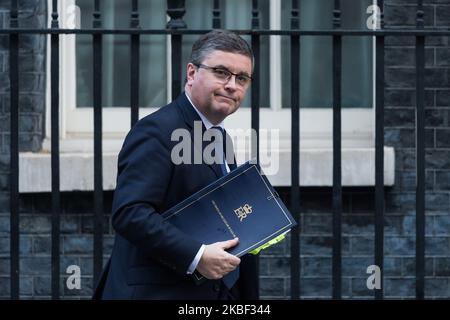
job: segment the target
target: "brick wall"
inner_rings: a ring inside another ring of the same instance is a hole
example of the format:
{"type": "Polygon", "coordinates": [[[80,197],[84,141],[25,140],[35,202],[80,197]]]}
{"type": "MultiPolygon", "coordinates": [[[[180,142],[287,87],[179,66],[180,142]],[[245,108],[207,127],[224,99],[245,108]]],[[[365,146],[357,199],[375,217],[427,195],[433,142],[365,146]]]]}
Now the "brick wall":
{"type": "MultiPolygon", "coordinates": [[[[386,37],[385,144],[396,148],[396,179],[394,188],[386,188],[384,291],[387,298],[412,298],[415,294],[415,80],[414,61],[415,57],[414,38],[386,37]]],[[[427,38],[426,47],[426,270],[425,293],[427,298],[450,298],[450,66],[450,43],[448,37],[427,38]]],[[[300,241],[301,261],[301,295],[306,298],[331,298],[332,197],[330,188],[308,188],[301,190],[301,237],[300,241]]],[[[61,240],[61,289],[64,298],[88,298],[92,291],[92,256],[93,246],[92,227],[93,193],[62,193],[61,240]],[[81,290],[68,290],[64,284],[66,277],[66,268],[71,264],[80,265],[82,274],[81,290]]],[[[366,267],[374,263],[374,188],[344,188],[342,237],[343,265],[342,293],[344,298],[372,298],[374,293],[366,288],[366,267]]],[[[50,298],[51,194],[27,194],[21,196],[20,246],[21,298],[50,298]]],[[[42,36],[26,36],[21,41],[21,93],[20,97],[21,119],[21,150],[40,150],[44,115],[44,71],[45,43],[42,36]]],[[[0,298],[9,298],[9,218],[8,209],[9,140],[8,38],[0,35],[0,135],[0,298]]],[[[290,293],[289,265],[290,239],[262,252],[260,261],[261,297],[266,298],[286,299],[290,293]]],[[[387,0],[385,4],[386,27],[415,27],[415,0],[387,0]]],[[[450,23],[450,0],[425,1],[425,26],[449,27],[450,23]]],[[[20,13],[21,23],[38,26],[45,25],[45,1],[19,1],[25,11],[20,13]]],[[[113,192],[105,192],[105,231],[104,250],[106,259],[112,247],[113,235],[110,225],[110,208],[113,192]]],[[[0,25],[8,25],[8,2],[2,1],[0,5],[0,25]]],[[[289,188],[278,188],[286,203],[290,203],[289,188]]]]}
{"type": "MultiPolygon", "coordinates": [[[[61,198],[62,208],[60,246],[60,282],[61,294],[63,298],[88,298],[92,294],[93,280],[93,261],[92,257],[93,251],[93,194],[89,192],[75,192],[71,193],[62,193],[61,198]],[[69,265],[78,265],[81,270],[81,290],[69,290],[66,285],[68,274],[66,270],[69,265]]],[[[26,194],[21,196],[20,207],[20,230],[21,234],[20,241],[20,292],[21,298],[40,298],[49,299],[51,295],[51,214],[51,194],[26,194]]],[[[10,292],[9,283],[9,217],[7,213],[0,213],[0,299],[8,297],[10,292]]],[[[104,259],[106,263],[112,248],[113,237],[109,213],[112,200],[112,192],[105,192],[104,247],[105,254],[104,259]]]]}
{"type": "MultiPolygon", "coordinates": [[[[24,35],[19,37],[19,102],[20,106],[19,117],[19,145],[20,151],[40,151],[42,144],[44,126],[45,86],[45,68],[46,46],[45,36],[39,35],[24,35]]],[[[0,35],[0,297],[7,297],[9,293],[9,200],[10,128],[10,94],[9,71],[9,35],[0,35]]],[[[46,26],[46,7],[47,1],[33,0],[20,0],[19,5],[19,26],[27,28],[38,28],[46,26]]],[[[0,28],[8,28],[10,23],[9,15],[10,1],[2,0],[0,4],[0,28]]],[[[21,252],[29,256],[33,252],[31,238],[24,234],[21,238],[20,248],[21,252]]],[[[21,281],[20,287],[23,294],[32,295],[32,278],[24,277],[21,281]]],[[[40,267],[43,263],[35,264],[33,259],[25,258],[21,263],[23,270],[32,270],[40,267]]],[[[21,223],[22,229],[35,223],[34,217],[21,223]]],[[[39,221],[47,218],[43,217],[36,217],[39,221]]]]}
{"type": "MultiPolygon", "coordinates": [[[[415,37],[387,37],[385,56],[385,145],[395,146],[396,162],[396,179],[394,187],[386,189],[384,291],[386,298],[415,298],[415,47],[415,37]]],[[[425,297],[430,298],[450,298],[450,217],[449,213],[450,167],[450,45],[448,37],[427,38],[425,55],[426,61],[425,81],[426,91],[426,223],[425,297]]],[[[307,298],[331,298],[332,198],[330,189],[302,189],[301,235],[300,240],[301,264],[301,295],[307,298]]],[[[342,294],[344,298],[370,298],[374,295],[366,286],[366,267],[374,263],[374,196],[372,188],[344,189],[342,240],[342,294]]],[[[262,253],[261,266],[261,295],[270,298],[288,298],[290,291],[289,241],[262,253]]],[[[386,0],[385,5],[385,17],[386,27],[415,27],[416,4],[415,0],[386,0]]],[[[446,27],[450,26],[450,0],[424,0],[425,26],[446,27]]]]}
{"type": "MultiPolygon", "coordinates": [[[[387,193],[387,227],[391,223],[400,227],[396,232],[386,237],[386,255],[400,262],[404,273],[387,278],[385,287],[387,291],[391,288],[408,296],[414,296],[415,258],[415,135],[415,38],[387,37],[386,42],[386,88],[385,143],[395,147],[396,155],[396,185],[387,193]]],[[[449,267],[450,255],[449,176],[450,170],[450,152],[448,140],[444,135],[449,133],[450,90],[450,46],[449,37],[434,37],[426,39],[425,100],[426,112],[426,228],[425,293],[427,297],[450,297],[450,271],[449,267]]],[[[386,12],[386,26],[393,27],[415,25],[415,6],[413,1],[397,1],[387,1],[386,12]]],[[[424,0],[425,27],[447,27],[450,23],[450,1],[424,0]]]]}

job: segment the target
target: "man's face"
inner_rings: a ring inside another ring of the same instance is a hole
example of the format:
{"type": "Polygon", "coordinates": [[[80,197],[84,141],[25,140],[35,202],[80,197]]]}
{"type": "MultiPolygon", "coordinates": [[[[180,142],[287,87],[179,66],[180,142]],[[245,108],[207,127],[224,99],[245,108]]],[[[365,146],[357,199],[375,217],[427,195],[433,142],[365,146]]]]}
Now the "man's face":
{"type": "Polygon", "coordinates": [[[218,78],[216,73],[209,67],[225,69],[235,74],[251,76],[252,66],[252,62],[250,58],[241,54],[216,50],[209,54],[202,63],[202,67],[198,67],[189,62],[187,68],[187,79],[186,90],[195,106],[214,124],[219,123],[229,115],[235,112],[239,107],[244,97],[249,85],[241,86],[233,75],[227,82],[218,78]]]}

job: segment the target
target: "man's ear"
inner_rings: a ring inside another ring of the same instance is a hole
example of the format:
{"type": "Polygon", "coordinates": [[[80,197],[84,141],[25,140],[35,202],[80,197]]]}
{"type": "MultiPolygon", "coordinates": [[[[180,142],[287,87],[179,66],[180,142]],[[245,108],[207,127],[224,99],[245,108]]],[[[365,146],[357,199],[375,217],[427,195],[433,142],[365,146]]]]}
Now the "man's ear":
{"type": "Polygon", "coordinates": [[[186,70],[187,80],[187,84],[190,85],[191,85],[194,79],[195,74],[197,70],[197,67],[193,64],[188,62],[186,70]]]}

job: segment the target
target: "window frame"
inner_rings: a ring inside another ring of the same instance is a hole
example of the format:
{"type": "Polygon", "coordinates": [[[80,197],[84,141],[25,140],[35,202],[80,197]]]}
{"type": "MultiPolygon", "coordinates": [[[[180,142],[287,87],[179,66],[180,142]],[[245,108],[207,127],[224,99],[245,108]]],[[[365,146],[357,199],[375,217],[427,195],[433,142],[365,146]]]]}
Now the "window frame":
{"type": "MultiPolygon", "coordinates": [[[[75,35],[60,35],[60,128],[61,152],[93,151],[93,145],[85,141],[93,138],[93,108],[76,108],[76,78],[75,35]]],[[[260,129],[279,130],[281,139],[279,147],[290,148],[291,109],[281,107],[281,36],[270,36],[270,108],[260,108],[260,129]]],[[[373,96],[371,108],[342,108],[342,148],[349,148],[374,147],[375,119],[375,72],[372,73],[372,88],[373,96]]],[[[300,148],[332,148],[332,108],[327,108],[301,108],[300,113],[300,148]]],[[[130,128],[130,107],[103,107],[103,139],[105,151],[118,152],[125,136],[130,128]]],[[[251,108],[242,108],[225,120],[225,125],[231,132],[235,129],[246,129],[251,127],[251,108]]],[[[46,130],[46,134],[43,145],[45,149],[50,150],[50,54],[47,54],[46,130]]],[[[271,0],[270,5],[270,29],[281,29],[281,0],[271,0]]],[[[170,34],[167,38],[167,103],[171,102],[171,93],[170,34]]],[[[58,0],[60,21],[67,21],[67,7],[75,4],[75,0],[58,0]]],[[[139,108],[139,119],[159,109],[157,108],[139,108]]],[[[375,39],[373,38],[372,65],[375,71],[375,39]]],[[[48,23],[50,28],[51,18],[51,1],[48,0],[48,23]]],[[[48,37],[47,48],[50,53],[50,37],[48,37]]],[[[248,93],[246,99],[251,99],[248,93]]]]}

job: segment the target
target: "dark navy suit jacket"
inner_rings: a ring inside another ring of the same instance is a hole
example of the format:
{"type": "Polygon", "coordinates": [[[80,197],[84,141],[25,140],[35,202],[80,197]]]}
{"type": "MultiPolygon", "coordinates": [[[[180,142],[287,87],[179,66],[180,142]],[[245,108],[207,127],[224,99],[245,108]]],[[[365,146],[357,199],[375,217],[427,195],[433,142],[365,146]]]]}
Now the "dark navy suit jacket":
{"type": "MultiPolygon", "coordinates": [[[[191,275],[185,274],[202,244],[162,219],[160,214],[215,180],[223,174],[218,164],[174,164],[171,160],[172,148],[181,141],[171,141],[172,130],[185,128],[193,139],[194,121],[202,121],[183,92],[175,101],[139,121],[128,133],[118,157],[118,172],[117,183],[112,206],[112,224],[116,234],[111,257],[104,270],[93,298],[114,299],[227,299],[231,297],[238,299],[258,299],[258,275],[256,258],[250,254],[241,258],[239,281],[229,292],[220,280],[208,280],[200,285],[195,284],[191,275]]],[[[197,144],[191,139],[191,152],[192,158],[195,151],[203,150],[204,144],[197,144]]],[[[236,165],[229,165],[232,170],[236,165]]]]}

